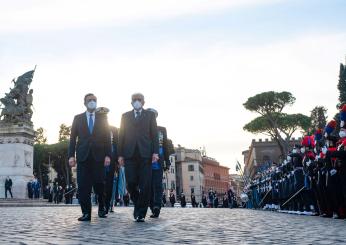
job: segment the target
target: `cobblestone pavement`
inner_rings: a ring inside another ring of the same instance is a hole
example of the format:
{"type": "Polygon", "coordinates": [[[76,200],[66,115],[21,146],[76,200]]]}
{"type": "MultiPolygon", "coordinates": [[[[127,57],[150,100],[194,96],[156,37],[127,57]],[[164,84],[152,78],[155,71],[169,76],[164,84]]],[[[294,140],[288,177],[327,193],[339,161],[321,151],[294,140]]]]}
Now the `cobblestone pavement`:
{"type": "Polygon", "coordinates": [[[145,223],[137,223],[132,220],[132,208],[125,208],[117,207],[114,212],[106,219],[98,219],[96,207],[93,211],[92,222],[78,222],[77,219],[80,215],[80,209],[76,206],[62,206],[60,207],[10,207],[0,208],[0,244],[124,244],[231,244],[346,244],[346,221],[328,219],[317,217],[301,216],[269,212],[240,209],[199,209],[163,208],[161,218],[153,220],[148,218],[145,223]]]}

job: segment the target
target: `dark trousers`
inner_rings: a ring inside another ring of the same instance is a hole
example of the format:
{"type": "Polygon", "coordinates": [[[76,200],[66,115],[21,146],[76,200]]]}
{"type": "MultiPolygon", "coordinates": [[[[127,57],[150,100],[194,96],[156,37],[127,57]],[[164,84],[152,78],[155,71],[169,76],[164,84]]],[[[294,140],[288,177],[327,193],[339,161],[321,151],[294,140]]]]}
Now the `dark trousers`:
{"type": "Polygon", "coordinates": [[[99,211],[104,211],[104,163],[95,161],[92,155],[93,154],[89,154],[87,160],[83,162],[79,162],[77,165],[77,172],[78,192],[79,202],[81,206],[82,212],[84,214],[91,214],[91,192],[93,187],[95,193],[98,197],[99,211]]]}
{"type": "Polygon", "coordinates": [[[12,199],[13,197],[12,193],[11,188],[5,188],[5,198],[7,198],[7,192],[9,192],[11,196],[12,199]]]}
{"type": "Polygon", "coordinates": [[[150,207],[153,212],[154,207],[157,208],[161,209],[162,203],[163,188],[162,185],[163,176],[163,172],[162,168],[160,169],[158,169],[152,170],[152,175],[151,194],[150,207]]]}
{"type": "Polygon", "coordinates": [[[113,190],[114,177],[115,167],[115,163],[113,167],[113,162],[112,164],[109,168],[104,171],[106,171],[105,176],[105,184],[104,188],[105,198],[105,206],[107,213],[110,207],[113,190]]]}
{"type": "Polygon", "coordinates": [[[125,160],[125,174],[127,185],[127,189],[130,195],[131,200],[134,204],[134,218],[140,217],[145,218],[150,201],[151,193],[152,168],[151,159],[141,158],[136,153],[134,158],[125,160]]]}

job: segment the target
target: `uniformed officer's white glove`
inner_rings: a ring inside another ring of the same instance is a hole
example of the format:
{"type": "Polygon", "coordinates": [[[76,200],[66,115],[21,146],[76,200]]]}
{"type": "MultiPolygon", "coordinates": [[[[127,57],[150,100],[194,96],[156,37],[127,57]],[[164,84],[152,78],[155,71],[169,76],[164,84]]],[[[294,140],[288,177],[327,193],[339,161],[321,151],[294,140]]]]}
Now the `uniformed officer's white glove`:
{"type": "Polygon", "coordinates": [[[335,169],[334,169],[330,170],[330,172],[331,176],[335,175],[337,172],[337,170],[335,169]]]}

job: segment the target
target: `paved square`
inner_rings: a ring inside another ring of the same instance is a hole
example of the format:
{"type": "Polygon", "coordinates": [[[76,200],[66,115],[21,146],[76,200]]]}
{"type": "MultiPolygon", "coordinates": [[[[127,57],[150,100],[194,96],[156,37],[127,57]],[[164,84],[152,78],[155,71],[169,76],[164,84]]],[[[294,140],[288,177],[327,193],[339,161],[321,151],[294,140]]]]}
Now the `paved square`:
{"type": "Polygon", "coordinates": [[[99,219],[94,206],[92,221],[84,223],[78,222],[77,219],[80,215],[80,208],[76,206],[64,206],[59,207],[8,207],[0,208],[1,220],[0,244],[7,244],[63,244],[189,244],[346,244],[346,220],[335,220],[316,217],[301,216],[243,209],[220,209],[164,208],[160,219],[153,220],[148,218],[146,223],[137,223],[132,220],[132,208],[116,208],[114,213],[109,215],[107,219],[99,219]]]}

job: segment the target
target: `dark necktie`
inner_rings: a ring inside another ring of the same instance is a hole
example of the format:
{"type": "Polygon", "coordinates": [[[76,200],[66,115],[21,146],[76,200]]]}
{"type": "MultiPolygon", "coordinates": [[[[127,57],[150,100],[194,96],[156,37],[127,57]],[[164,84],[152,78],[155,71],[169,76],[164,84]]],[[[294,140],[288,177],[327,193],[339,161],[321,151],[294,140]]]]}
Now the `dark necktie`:
{"type": "Polygon", "coordinates": [[[90,134],[92,134],[94,125],[93,116],[93,114],[90,114],[89,119],[89,125],[88,126],[90,134]]]}
{"type": "Polygon", "coordinates": [[[138,120],[141,114],[140,111],[136,111],[136,114],[135,119],[138,120]]]}

